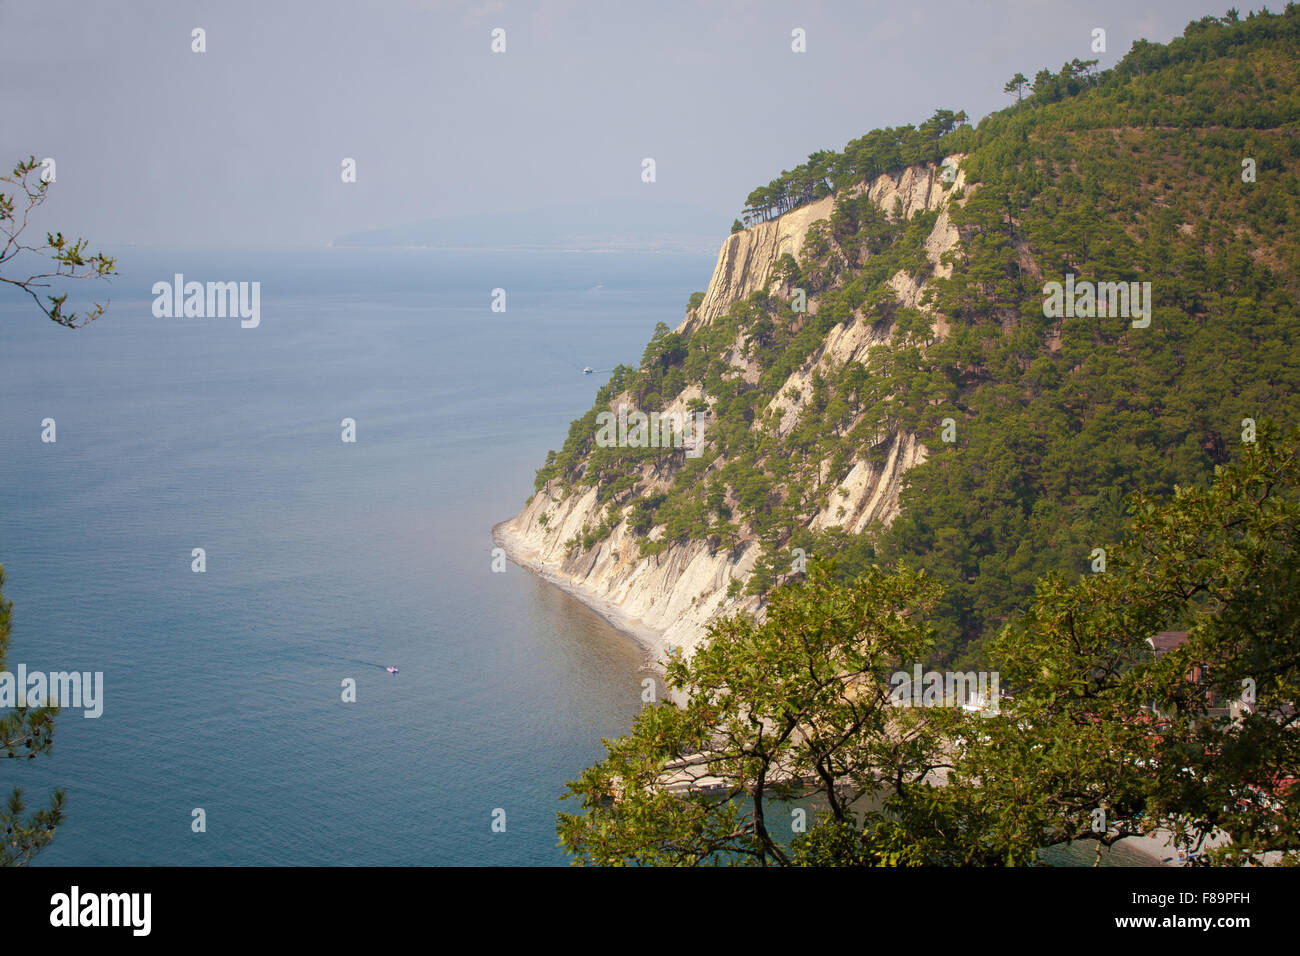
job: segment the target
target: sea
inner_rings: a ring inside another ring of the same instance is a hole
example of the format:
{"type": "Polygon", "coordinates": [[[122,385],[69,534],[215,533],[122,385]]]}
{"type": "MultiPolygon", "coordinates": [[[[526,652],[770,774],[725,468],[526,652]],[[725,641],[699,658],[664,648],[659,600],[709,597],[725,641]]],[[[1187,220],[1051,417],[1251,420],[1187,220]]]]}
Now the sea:
{"type": "Polygon", "coordinates": [[[574,598],[493,554],[492,525],[515,514],[534,491],[534,474],[618,363],[636,365],[657,322],[679,323],[690,291],[706,288],[714,257],[669,254],[338,249],[267,253],[173,252],[120,248],[112,281],[73,286],[68,307],[108,300],[104,315],[79,331],[56,326],[19,294],[0,299],[0,557],[14,614],[9,670],[102,672],[102,716],[66,709],[58,716],[51,755],[0,764],[0,793],[18,784],[33,808],[64,787],[67,819],[36,865],[547,865],[567,862],[555,836],[565,783],[603,755],[602,739],[628,732],[648,674],[640,647],[574,598]],[[153,285],[183,280],[260,282],[259,324],[246,329],[237,317],[156,318],[153,285]],[[354,421],[355,442],[344,442],[345,418],[354,421]]]}
{"type": "MultiPolygon", "coordinates": [[[[577,600],[494,554],[490,527],[517,512],[534,489],[533,476],[618,363],[636,366],[657,322],[677,325],[690,292],[706,288],[714,256],[657,253],[334,248],[288,252],[183,252],[122,247],[111,282],[73,285],[68,307],[108,300],[104,315],[79,331],[58,327],[12,289],[0,295],[0,557],[14,614],[8,669],[102,673],[102,715],[67,708],[58,716],[52,753],[29,761],[0,761],[0,794],[20,785],[31,808],[66,790],[66,820],[34,865],[564,865],[555,827],[567,783],[604,754],[602,739],[626,733],[642,704],[647,658],[639,646],[577,600]],[[238,317],[156,317],[153,285],[182,281],[259,283],[259,324],[245,329],[238,317]]],[[[1051,850],[1054,865],[1092,865],[1090,848],[1051,850]]],[[[1144,858],[1115,849],[1102,865],[1139,865],[1144,858]]]]}

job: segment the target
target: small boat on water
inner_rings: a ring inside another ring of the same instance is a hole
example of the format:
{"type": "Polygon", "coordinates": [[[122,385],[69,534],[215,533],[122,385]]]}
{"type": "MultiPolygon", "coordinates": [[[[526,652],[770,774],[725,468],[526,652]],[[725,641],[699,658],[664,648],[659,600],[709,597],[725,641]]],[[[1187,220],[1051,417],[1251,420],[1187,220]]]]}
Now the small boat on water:
{"type": "Polygon", "coordinates": [[[585,366],[582,371],[584,375],[590,375],[595,371],[589,366],[585,366]]]}
{"type": "Polygon", "coordinates": [[[398,668],[395,666],[387,666],[386,669],[389,673],[394,675],[398,673],[398,668]]]}

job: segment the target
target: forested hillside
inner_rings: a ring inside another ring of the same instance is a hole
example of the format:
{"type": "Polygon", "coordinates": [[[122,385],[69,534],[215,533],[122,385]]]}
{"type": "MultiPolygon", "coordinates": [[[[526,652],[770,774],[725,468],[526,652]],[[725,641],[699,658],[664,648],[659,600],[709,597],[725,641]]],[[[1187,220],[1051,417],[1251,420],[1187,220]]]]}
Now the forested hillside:
{"type": "Polygon", "coordinates": [[[636,369],[621,366],[537,477],[551,495],[595,486],[605,511],[570,544],[574,555],[597,546],[622,521],[637,534],[642,557],[694,539],[723,550],[761,541],[765,558],[736,588],[760,595],[798,573],[791,554],[837,555],[846,579],[873,561],[902,559],[939,579],[946,595],[936,617],[948,659],[966,661],[1032,594],[1033,583],[1051,569],[1087,573],[1092,550],[1115,542],[1131,492],[1168,493],[1177,485],[1204,484],[1242,438],[1244,419],[1300,421],[1300,247],[1300,7],[1282,13],[1201,19],[1167,46],[1142,41],[1114,68],[1099,74],[1085,61],[1036,74],[1029,96],[971,128],[962,114],[941,110],[916,129],[875,131],[750,193],[744,216],[752,223],[831,194],[834,214],[811,229],[799,257],[783,256],[768,286],[707,324],[687,320],[677,332],[659,328],[636,369]],[[650,411],[684,398],[709,415],[703,455],[666,457],[656,448],[596,447],[596,414],[622,401],[650,411]],[[913,435],[929,455],[907,473],[895,520],[851,533],[815,516],[835,513],[840,479],[856,461],[880,461],[913,435]],[[1044,286],[1071,276],[1083,282],[1151,282],[1150,325],[1122,316],[1046,316],[1044,286]],[[886,163],[933,162],[954,155],[962,175],[942,177],[951,202],[906,215],[877,206],[862,187],[886,163]],[[831,338],[861,322],[877,344],[860,360],[814,365],[803,391],[788,384],[831,338]],[[940,217],[947,215],[958,236],[936,272],[927,248],[940,217]],[[908,302],[907,277],[925,284],[923,296],[908,302]]]}

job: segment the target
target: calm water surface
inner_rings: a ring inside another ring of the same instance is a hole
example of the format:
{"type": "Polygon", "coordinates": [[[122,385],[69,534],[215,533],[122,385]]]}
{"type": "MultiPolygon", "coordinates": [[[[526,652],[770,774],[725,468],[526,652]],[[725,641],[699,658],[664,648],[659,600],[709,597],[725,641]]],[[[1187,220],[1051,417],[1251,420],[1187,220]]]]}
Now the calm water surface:
{"type": "Polygon", "coordinates": [[[112,298],[107,315],[78,333],[59,328],[13,297],[0,300],[0,556],[15,609],[10,668],[104,672],[104,716],[60,715],[53,756],[0,769],[0,789],[21,783],[34,801],[66,786],[69,818],[39,864],[552,864],[566,861],[555,845],[554,818],[565,783],[601,754],[600,737],[625,733],[640,704],[642,653],[594,613],[516,567],[492,573],[490,526],[520,509],[548,449],[557,447],[607,376],[579,372],[637,363],[656,321],[678,322],[689,292],[707,284],[712,258],[616,255],[447,253],[340,250],[258,256],[118,251],[120,276],[92,292],[112,298]],[[242,330],[237,319],[162,319],[152,316],[152,284],[179,272],[194,281],[261,281],[261,326],[242,330]],[[357,444],[339,439],[345,416],[357,420],[357,444]],[[507,312],[490,312],[491,292],[507,289],[507,312]],[[57,443],[40,442],[40,422],[57,422],[57,443]],[[206,573],[191,572],[191,550],[206,549],[206,573]],[[341,702],[343,679],[356,679],[357,702],[341,702]],[[191,833],[192,810],[206,812],[207,833],[191,833]],[[490,830],[496,808],[506,810],[506,833],[490,830]]]}
{"type": "MultiPolygon", "coordinates": [[[[656,322],[677,323],[690,290],[705,288],[712,257],[334,250],[258,256],[121,251],[107,315],[78,333],[57,328],[17,297],[0,298],[0,557],[15,610],[10,669],[103,671],[104,715],[92,721],[69,709],[59,718],[53,756],[0,768],[0,789],[22,784],[34,802],[66,786],[68,819],[38,864],[558,864],[554,822],[564,784],[601,755],[600,738],[625,733],[641,704],[642,652],[580,603],[515,567],[492,574],[490,526],[520,509],[547,450],[558,446],[606,376],[579,372],[637,363],[656,322]],[[152,284],[180,272],[193,281],[261,281],[261,326],[242,330],[237,319],[159,319],[152,316],[152,284]],[[344,417],[357,421],[357,443],[339,440],[344,417]],[[507,291],[506,313],[489,311],[493,288],[507,291]],[[56,419],[57,442],[39,441],[44,418],[56,419]],[[191,832],[193,809],[205,810],[207,832],[191,832]],[[195,547],[206,550],[205,573],[190,571],[195,547]],[[356,680],[356,703],[340,700],[346,678],[356,680]],[[506,833],[490,830],[497,808],[505,811],[506,833]]],[[[1078,845],[1044,854],[1055,865],[1092,865],[1092,848],[1078,845]]],[[[1141,865],[1145,858],[1121,846],[1102,865],[1141,865]]]]}

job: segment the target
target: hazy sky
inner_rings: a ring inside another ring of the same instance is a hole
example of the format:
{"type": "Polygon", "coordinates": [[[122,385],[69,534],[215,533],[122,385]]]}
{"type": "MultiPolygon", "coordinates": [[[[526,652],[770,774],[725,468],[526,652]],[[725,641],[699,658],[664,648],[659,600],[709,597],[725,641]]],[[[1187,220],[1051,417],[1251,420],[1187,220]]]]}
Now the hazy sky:
{"type": "Polygon", "coordinates": [[[579,218],[609,210],[692,208],[723,236],[749,190],[822,148],[836,148],[873,127],[921,122],[939,107],[966,110],[974,120],[1008,103],[1001,85],[1016,71],[1032,74],[1076,57],[1113,65],[1139,37],[1166,43],[1192,19],[1225,12],[1211,0],[1048,0],[795,3],[791,2],[436,2],[429,0],[202,2],[79,2],[0,0],[0,160],[6,167],[21,156],[55,157],[57,177],[39,223],[105,243],[168,247],[316,247],[346,233],[447,217],[574,207],[579,218]],[[357,160],[357,183],[340,182],[343,158],[357,160]],[[1091,52],[1093,27],[1106,29],[1107,53],[1091,52]],[[191,52],[191,30],[206,30],[206,53],[191,52]],[[656,160],[656,183],[640,181],[644,157],[656,160]],[[807,53],[790,50],[794,28],[806,30],[807,53]],[[491,52],[491,30],[505,29],[506,52],[491,52]]]}

